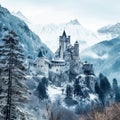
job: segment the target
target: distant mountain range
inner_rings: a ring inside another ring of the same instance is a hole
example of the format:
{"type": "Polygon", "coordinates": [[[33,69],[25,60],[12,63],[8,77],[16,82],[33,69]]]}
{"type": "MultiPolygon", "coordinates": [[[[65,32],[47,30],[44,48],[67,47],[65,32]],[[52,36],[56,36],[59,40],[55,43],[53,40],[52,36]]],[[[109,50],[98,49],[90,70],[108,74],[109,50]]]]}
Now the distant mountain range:
{"type": "Polygon", "coordinates": [[[80,43],[80,51],[81,51],[86,48],[105,39],[110,38],[107,34],[107,37],[105,34],[104,36],[96,32],[92,32],[88,30],[80,24],[80,22],[76,19],[74,20],[72,20],[66,23],[57,24],[56,26],[56,24],[40,25],[35,25],[29,24],[30,28],[37,34],[39,35],[44,42],[48,45],[50,49],[54,52],[57,50],[59,41],[59,36],[62,35],[63,31],[65,30],[67,34],[71,36],[71,43],[74,44],[76,40],[77,41],[80,43]]]}
{"type": "Polygon", "coordinates": [[[58,48],[59,36],[62,35],[63,30],[66,30],[67,35],[70,35],[71,37],[71,42],[73,43],[77,40],[79,41],[80,45],[80,52],[81,60],[88,60],[88,62],[90,62],[94,64],[95,73],[99,74],[101,72],[107,76],[111,80],[115,77],[119,79],[120,77],[118,76],[120,68],[120,61],[119,63],[120,55],[120,31],[120,23],[117,23],[113,25],[109,25],[101,28],[95,33],[90,31],[83,27],[77,19],[73,20],[69,21],[71,22],[55,25],[57,24],[39,25],[34,25],[29,22],[25,18],[25,17],[26,16],[22,15],[17,16],[22,18],[30,27],[33,31],[39,35],[44,42],[45,43],[48,45],[51,50],[55,52],[56,49],[58,48]],[[24,16],[24,17],[20,17],[22,16],[24,16]]]}
{"type": "Polygon", "coordinates": [[[102,28],[98,30],[98,32],[103,34],[107,34],[111,35],[112,39],[113,38],[120,36],[120,23],[117,23],[113,25],[110,25],[103,27],[102,28]]]}
{"type": "Polygon", "coordinates": [[[101,72],[104,74],[112,81],[113,77],[114,78],[120,79],[119,73],[120,69],[120,23],[116,23],[116,24],[103,27],[97,31],[101,34],[108,35],[110,35],[112,39],[108,39],[94,45],[81,52],[81,56],[82,60],[87,60],[95,65],[94,66],[94,67],[97,74],[99,74],[101,72]]]}
{"type": "Polygon", "coordinates": [[[116,38],[109,40],[103,41],[99,43],[92,46],[93,47],[88,48],[81,53],[81,56],[82,60],[86,60],[93,64],[94,66],[95,71],[98,75],[101,72],[102,73],[108,77],[111,82],[113,78],[120,79],[119,73],[120,69],[120,37],[116,37],[116,38]]]}
{"type": "Polygon", "coordinates": [[[78,41],[80,44],[80,51],[81,51],[86,48],[105,39],[109,39],[112,37],[109,35],[104,35],[98,32],[93,32],[89,30],[88,30],[80,24],[80,22],[76,19],[68,21],[70,22],[65,23],[55,24],[53,23],[45,25],[37,24],[35,25],[30,22],[29,21],[20,11],[16,13],[14,11],[13,14],[14,15],[25,21],[32,30],[33,31],[38,35],[39,35],[39,36],[46,45],[48,45],[48,46],[54,53],[57,50],[59,41],[59,36],[62,35],[63,31],[65,30],[67,34],[71,36],[71,42],[73,45],[75,41],[78,41]]]}

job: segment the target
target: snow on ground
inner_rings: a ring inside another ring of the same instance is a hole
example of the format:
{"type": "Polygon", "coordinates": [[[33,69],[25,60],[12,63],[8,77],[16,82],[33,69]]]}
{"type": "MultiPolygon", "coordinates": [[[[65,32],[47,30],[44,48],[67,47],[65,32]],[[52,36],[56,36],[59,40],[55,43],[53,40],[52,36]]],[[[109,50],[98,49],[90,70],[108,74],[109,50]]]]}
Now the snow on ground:
{"type": "Polygon", "coordinates": [[[94,94],[89,94],[90,98],[90,100],[94,100],[99,98],[94,94]]]}
{"type": "Polygon", "coordinates": [[[55,101],[57,97],[62,95],[62,90],[61,89],[63,88],[53,86],[49,85],[51,86],[48,86],[48,94],[51,100],[51,101],[55,101]]]}

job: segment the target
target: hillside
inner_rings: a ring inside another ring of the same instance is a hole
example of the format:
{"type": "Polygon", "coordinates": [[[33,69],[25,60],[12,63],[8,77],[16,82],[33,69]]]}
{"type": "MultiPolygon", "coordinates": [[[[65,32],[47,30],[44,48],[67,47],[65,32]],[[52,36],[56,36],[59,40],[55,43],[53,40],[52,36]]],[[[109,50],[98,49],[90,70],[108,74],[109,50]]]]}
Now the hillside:
{"type": "Polygon", "coordinates": [[[38,54],[39,50],[41,49],[45,52],[47,57],[49,58],[53,55],[49,48],[43,43],[42,42],[38,36],[30,30],[28,26],[26,25],[24,21],[15,16],[14,16],[6,9],[1,6],[0,7],[0,26],[1,30],[2,28],[10,30],[12,30],[19,36],[21,45],[24,47],[24,50],[27,56],[32,56],[30,57],[35,58],[38,54]]]}
{"type": "Polygon", "coordinates": [[[119,62],[120,56],[119,57],[120,53],[120,37],[115,38],[110,40],[103,41],[97,44],[96,44],[89,48],[85,50],[81,53],[81,57],[83,60],[87,60],[92,63],[93,63],[94,67],[96,73],[99,74],[101,72],[107,76],[111,81],[115,76],[115,78],[120,79],[120,77],[118,76],[120,68],[119,65],[120,67],[120,60],[119,62]]]}

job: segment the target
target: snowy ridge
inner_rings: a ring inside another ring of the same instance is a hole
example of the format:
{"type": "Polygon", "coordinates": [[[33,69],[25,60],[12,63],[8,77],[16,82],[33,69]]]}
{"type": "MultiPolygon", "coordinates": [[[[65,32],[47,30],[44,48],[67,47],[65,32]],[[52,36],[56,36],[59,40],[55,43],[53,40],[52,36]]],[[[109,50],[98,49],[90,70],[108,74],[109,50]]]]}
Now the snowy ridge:
{"type": "Polygon", "coordinates": [[[23,20],[21,20],[18,18],[10,14],[10,12],[6,9],[0,6],[0,28],[2,28],[15,31],[18,36],[19,36],[21,45],[25,48],[24,49],[25,53],[33,58],[35,58],[38,54],[38,53],[41,48],[45,51],[47,51],[46,54],[47,57],[51,57],[53,55],[52,53],[45,44],[43,44],[38,36],[32,32],[29,28],[25,23],[23,20]]]}
{"type": "Polygon", "coordinates": [[[57,50],[58,41],[59,37],[62,33],[65,30],[68,36],[69,34],[71,37],[72,44],[75,43],[76,39],[80,44],[80,51],[84,50],[85,48],[90,47],[90,46],[100,42],[101,41],[105,40],[106,39],[110,39],[113,37],[109,34],[101,34],[101,32],[99,32],[99,30],[95,32],[90,31],[85,28],[85,27],[81,25],[78,19],[74,19],[69,21],[70,22],[65,23],[55,24],[53,23],[45,25],[38,24],[34,24],[30,23],[28,19],[19,11],[20,12],[14,13],[12,14],[18,17],[27,23],[30,28],[38,35],[50,49],[54,52],[57,50]]]}
{"type": "Polygon", "coordinates": [[[113,78],[115,78],[120,79],[120,77],[118,75],[119,73],[118,72],[120,69],[119,70],[120,63],[119,58],[120,60],[119,54],[120,56],[120,37],[119,37],[109,40],[104,41],[94,45],[91,47],[83,51],[82,50],[81,56],[82,60],[86,60],[92,63],[93,63],[94,67],[96,73],[99,74],[101,72],[106,75],[109,79],[111,82],[113,78]]]}
{"type": "Polygon", "coordinates": [[[25,17],[21,12],[22,11],[18,11],[16,12],[12,12],[11,14],[19,18],[25,22],[26,24],[30,24],[30,20],[25,17]]]}
{"type": "Polygon", "coordinates": [[[81,25],[77,19],[73,20],[71,20],[71,21],[67,23],[63,23],[56,25],[56,24],[40,25],[34,25],[30,24],[30,28],[41,37],[42,41],[43,39],[44,41],[54,53],[56,51],[59,39],[59,37],[62,33],[65,30],[68,36],[69,34],[71,37],[72,44],[74,44],[76,40],[80,43],[80,51],[94,44],[107,38],[111,38],[107,35],[105,36],[101,35],[98,35],[100,34],[96,32],[96,33],[90,31],[85,28],[81,25]]]}
{"type": "Polygon", "coordinates": [[[106,34],[107,36],[107,34],[111,35],[112,38],[116,38],[116,37],[120,36],[120,23],[117,23],[113,25],[110,25],[103,27],[98,30],[98,32],[102,34],[106,34]]]}

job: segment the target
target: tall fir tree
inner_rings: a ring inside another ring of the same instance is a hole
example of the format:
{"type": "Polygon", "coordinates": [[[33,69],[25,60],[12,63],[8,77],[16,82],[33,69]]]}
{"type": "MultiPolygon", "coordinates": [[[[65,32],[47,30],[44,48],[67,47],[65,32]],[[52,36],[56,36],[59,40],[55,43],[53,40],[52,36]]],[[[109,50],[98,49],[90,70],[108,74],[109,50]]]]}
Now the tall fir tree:
{"type": "Polygon", "coordinates": [[[23,64],[24,62],[24,56],[22,48],[19,43],[19,39],[15,32],[11,31],[10,30],[4,38],[2,38],[2,43],[0,46],[0,67],[0,81],[1,87],[0,85],[1,91],[0,96],[0,105],[2,113],[1,118],[1,119],[6,120],[15,120],[17,119],[17,115],[16,108],[19,104],[27,100],[27,99],[25,96],[25,95],[27,92],[27,88],[24,83],[25,77],[25,73],[24,75],[25,69],[25,68],[23,64]]]}
{"type": "Polygon", "coordinates": [[[115,102],[120,102],[120,89],[118,85],[117,79],[115,78],[114,77],[112,85],[114,94],[115,96],[115,102]]]}
{"type": "Polygon", "coordinates": [[[99,80],[100,82],[99,87],[97,83],[95,87],[96,91],[97,93],[98,91],[99,97],[99,98],[103,106],[107,103],[104,102],[106,102],[106,98],[109,93],[110,93],[111,87],[109,80],[108,81],[107,77],[105,77],[101,72],[99,75],[99,80]]]}
{"type": "Polygon", "coordinates": [[[83,96],[83,91],[82,93],[81,86],[79,84],[79,79],[75,79],[74,84],[74,97],[75,95],[78,96],[83,96]]]}
{"type": "Polygon", "coordinates": [[[47,92],[48,80],[46,78],[42,78],[42,79],[39,83],[37,88],[38,94],[39,99],[42,100],[49,98],[48,97],[47,92]]]}
{"type": "Polygon", "coordinates": [[[67,84],[66,91],[66,98],[72,98],[73,89],[72,86],[68,85],[67,84]]]}
{"type": "Polygon", "coordinates": [[[118,88],[118,83],[116,78],[114,78],[113,81],[112,85],[114,93],[118,88]]]}

